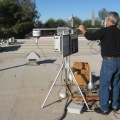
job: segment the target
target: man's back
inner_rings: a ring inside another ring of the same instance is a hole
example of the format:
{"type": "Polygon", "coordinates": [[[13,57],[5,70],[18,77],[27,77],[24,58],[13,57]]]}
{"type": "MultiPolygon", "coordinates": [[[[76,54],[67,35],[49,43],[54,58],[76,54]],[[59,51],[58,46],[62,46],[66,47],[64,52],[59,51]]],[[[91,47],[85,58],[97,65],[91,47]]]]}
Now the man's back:
{"type": "Polygon", "coordinates": [[[101,40],[101,53],[103,57],[106,56],[120,56],[120,29],[118,29],[116,25],[111,25],[113,26],[106,27],[104,30],[105,33],[102,39],[101,40]]]}
{"type": "Polygon", "coordinates": [[[100,40],[101,42],[101,53],[102,57],[109,56],[120,56],[120,29],[118,29],[116,25],[113,25],[108,27],[102,28],[99,30],[93,33],[89,33],[87,32],[85,33],[85,37],[90,40],[100,40]]]}

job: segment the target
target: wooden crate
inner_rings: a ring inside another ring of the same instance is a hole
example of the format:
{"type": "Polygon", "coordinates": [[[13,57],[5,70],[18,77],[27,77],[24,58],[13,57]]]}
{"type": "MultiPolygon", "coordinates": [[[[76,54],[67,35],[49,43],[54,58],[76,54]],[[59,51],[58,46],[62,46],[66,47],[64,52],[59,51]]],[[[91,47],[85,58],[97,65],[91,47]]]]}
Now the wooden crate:
{"type": "MultiPolygon", "coordinates": [[[[74,62],[73,67],[73,73],[79,85],[83,86],[87,86],[89,82],[89,81],[90,67],[88,63],[84,62],[74,62]]],[[[73,81],[75,84],[74,80],[73,81]]]]}

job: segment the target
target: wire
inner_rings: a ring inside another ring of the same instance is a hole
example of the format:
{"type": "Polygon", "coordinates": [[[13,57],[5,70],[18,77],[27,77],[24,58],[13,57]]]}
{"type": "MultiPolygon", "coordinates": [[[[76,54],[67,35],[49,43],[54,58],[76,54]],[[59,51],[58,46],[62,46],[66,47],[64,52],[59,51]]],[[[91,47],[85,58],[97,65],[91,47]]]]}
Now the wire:
{"type": "Polygon", "coordinates": [[[118,113],[113,111],[113,113],[116,119],[117,118],[119,120],[120,120],[120,118],[117,117],[115,113],[120,114],[118,113]]]}
{"type": "Polygon", "coordinates": [[[90,52],[93,54],[97,54],[101,51],[94,48],[93,47],[94,44],[97,43],[98,43],[99,48],[100,47],[100,43],[97,39],[97,41],[90,41],[87,45],[91,46],[90,47],[90,52]],[[97,52],[94,53],[92,52],[92,49],[97,52]]]}
{"type": "MultiPolygon", "coordinates": [[[[59,93],[64,85],[62,83],[62,76],[63,71],[62,69],[61,78],[61,84],[62,84],[60,89],[58,92],[58,95],[60,101],[59,93]]],[[[36,44],[37,46],[42,52],[46,60],[48,60],[41,48],[37,45],[39,44],[36,44]]],[[[59,85],[54,85],[57,86],[59,85]]],[[[57,54],[57,56],[58,56],[58,55],[57,54]]],[[[57,64],[56,63],[56,65],[57,65],[57,64]]]]}
{"type": "Polygon", "coordinates": [[[67,99],[65,105],[63,114],[59,117],[54,120],[63,120],[65,117],[67,113],[67,107],[69,103],[68,100],[69,102],[69,96],[68,94],[67,99]]]}
{"type": "Polygon", "coordinates": [[[93,47],[94,43],[96,43],[96,41],[92,41],[92,45],[90,46],[90,50],[92,54],[95,54],[99,53],[101,51],[94,48],[93,47]],[[96,53],[93,53],[92,50],[92,49],[96,51],[96,53]]]}
{"type": "MultiPolygon", "coordinates": [[[[38,44],[35,45],[41,50],[43,54],[45,59],[46,59],[47,62],[48,60],[43,51],[38,45],[38,44]]],[[[53,62],[53,65],[56,65],[60,66],[60,64],[54,64],[53,62]]],[[[58,53],[56,58],[57,60],[58,55],[58,53]]]]}
{"type": "Polygon", "coordinates": [[[42,52],[46,60],[48,60],[41,48],[37,45],[39,44],[36,44],[37,46],[42,52]]]}

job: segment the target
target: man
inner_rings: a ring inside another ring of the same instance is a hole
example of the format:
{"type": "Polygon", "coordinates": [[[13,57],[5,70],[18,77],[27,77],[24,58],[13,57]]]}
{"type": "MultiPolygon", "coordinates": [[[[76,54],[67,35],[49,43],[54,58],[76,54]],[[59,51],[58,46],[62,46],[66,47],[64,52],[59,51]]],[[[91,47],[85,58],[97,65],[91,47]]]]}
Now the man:
{"type": "Polygon", "coordinates": [[[119,96],[120,82],[120,29],[117,28],[117,27],[119,20],[119,16],[117,12],[110,12],[107,14],[106,21],[106,27],[100,29],[93,33],[90,33],[86,31],[83,25],[80,25],[79,28],[83,33],[86,39],[91,40],[100,40],[101,44],[101,55],[103,59],[102,62],[100,73],[100,82],[99,91],[100,105],[100,109],[99,107],[94,109],[95,112],[106,115],[109,113],[109,98],[111,93],[112,95],[111,102],[111,106],[113,109],[114,110],[118,110],[119,106],[118,100],[119,96]]]}

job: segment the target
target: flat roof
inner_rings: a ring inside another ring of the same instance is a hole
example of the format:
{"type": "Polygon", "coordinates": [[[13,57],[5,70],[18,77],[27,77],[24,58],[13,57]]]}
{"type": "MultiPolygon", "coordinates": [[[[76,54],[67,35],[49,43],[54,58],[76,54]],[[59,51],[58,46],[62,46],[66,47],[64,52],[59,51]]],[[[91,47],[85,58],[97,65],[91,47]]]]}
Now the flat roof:
{"type": "MultiPolygon", "coordinates": [[[[54,41],[53,39],[49,40],[39,40],[38,45],[40,47],[37,47],[34,40],[28,40],[24,39],[26,40],[20,40],[16,41],[20,44],[12,45],[7,45],[7,43],[6,43],[1,46],[5,49],[3,49],[0,54],[0,119],[3,120],[8,120],[6,119],[13,120],[56,120],[63,115],[64,109],[66,102],[67,99],[62,99],[64,100],[59,101],[59,93],[63,93],[65,92],[65,88],[62,82],[63,79],[65,79],[65,73],[63,69],[62,71],[57,79],[49,96],[45,103],[44,108],[41,108],[46,97],[50,89],[50,88],[54,81],[60,69],[63,60],[59,52],[54,52],[54,41]],[[32,50],[39,54],[41,56],[39,60],[37,61],[38,65],[27,65],[28,61],[28,60],[25,59],[26,55],[32,51],[32,50]]],[[[80,47],[81,45],[80,49],[84,49],[79,52],[79,53],[71,55],[69,63],[72,68],[74,62],[85,62],[89,63],[90,67],[90,70],[95,72],[95,76],[99,78],[99,73],[102,59],[100,55],[101,54],[91,54],[85,42],[86,41],[79,41],[80,47]]],[[[102,115],[98,114],[93,111],[89,112],[85,112],[82,114],[71,114],[66,112],[65,117],[64,115],[64,120],[116,120],[116,118],[112,111],[109,115],[102,115]]]]}

